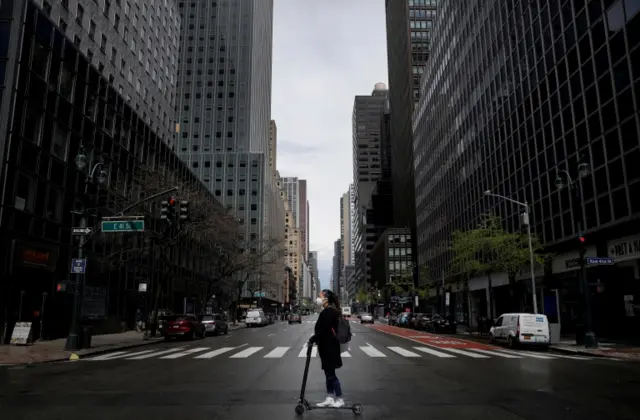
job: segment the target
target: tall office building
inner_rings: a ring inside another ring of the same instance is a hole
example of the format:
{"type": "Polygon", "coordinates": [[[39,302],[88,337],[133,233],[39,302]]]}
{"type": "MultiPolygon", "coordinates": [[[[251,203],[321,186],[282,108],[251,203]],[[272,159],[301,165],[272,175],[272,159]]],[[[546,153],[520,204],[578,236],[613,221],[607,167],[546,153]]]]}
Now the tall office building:
{"type": "Polygon", "coordinates": [[[270,123],[269,142],[269,166],[272,171],[275,171],[277,166],[277,126],[275,121],[271,119],[270,123]]]}
{"type": "Polygon", "coordinates": [[[340,232],[342,259],[342,265],[340,268],[342,272],[345,264],[349,264],[351,260],[351,251],[352,253],[351,244],[352,240],[351,225],[351,203],[349,194],[349,190],[340,197],[340,232]]]}
{"type": "MultiPolygon", "coordinates": [[[[637,2],[618,0],[579,2],[552,0],[543,2],[505,1],[464,2],[440,0],[437,6],[447,13],[436,17],[434,41],[421,85],[420,102],[413,115],[419,260],[436,273],[448,269],[452,257],[450,242],[453,231],[476,227],[482,213],[489,211],[499,215],[507,232],[519,231],[521,207],[483,194],[487,190],[530,205],[532,229],[546,246],[553,247],[553,257],[546,271],[540,266],[536,275],[538,297],[559,294],[563,332],[572,330],[576,314],[583,313],[579,257],[582,249],[588,257],[613,257],[615,264],[609,268],[587,266],[586,273],[591,296],[598,296],[593,308],[597,334],[615,334],[619,326],[629,322],[638,296],[638,244],[640,228],[636,215],[640,212],[640,124],[638,104],[640,97],[640,8],[637,2]],[[577,240],[578,233],[586,238],[585,244],[577,240]]],[[[469,320],[488,313],[486,276],[469,279],[470,307],[469,320]]],[[[507,286],[496,286],[497,278],[506,279],[506,275],[495,273],[493,285],[495,313],[505,312],[512,299],[507,286]]],[[[525,276],[517,284],[530,310],[532,293],[530,279],[525,276]]],[[[456,308],[457,297],[452,293],[451,307],[456,308]]]]}
{"type": "Polygon", "coordinates": [[[386,16],[390,117],[391,155],[392,169],[393,219],[395,227],[410,228],[413,233],[416,229],[415,218],[415,196],[413,154],[413,142],[411,118],[415,105],[419,98],[420,79],[430,52],[433,24],[436,13],[436,0],[386,0],[386,16]]]}
{"type": "Polygon", "coordinates": [[[368,263],[368,255],[371,249],[367,249],[367,221],[366,215],[376,183],[382,174],[381,161],[381,117],[387,98],[388,91],[384,83],[377,83],[371,95],[355,96],[352,119],[353,165],[353,176],[355,192],[355,228],[353,232],[354,240],[355,277],[359,288],[368,288],[370,277],[370,267],[368,263]]]}
{"type": "Polygon", "coordinates": [[[332,262],[332,277],[331,290],[339,297],[341,292],[340,283],[342,271],[341,269],[342,263],[342,248],[340,238],[334,242],[334,252],[332,262]]]}
{"type": "Polygon", "coordinates": [[[174,109],[176,102],[176,85],[177,63],[181,22],[176,1],[158,2],[155,7],[142,2],[122,1],[39,0],[34,1],[64,33],[99,71],[144,119],[145,123],[160,135],[162,140],[170,144],[173,140],[174,124],[174,109]]]}
{"type": "Polygon", "coordinates": [[[280,237],[280,227],[276,225],[279,194],[270,164],[270,128],[273,0],[240,0],[242,1],[179,2],[182,21],[177,105],[176,142],[179,155],[227,208],[234,210],[245,229],[244,236],[251,247],[257,247],[280,237]]]}
{"type": "Polygon", "coordinates": [[[301,251],[306,262],[308,256],[309,238],[308,214],[309,208],[309,204],[307,200],[307,181],[296,177],[283,177],[282,182],[283,188],[289,201],[289,207],[295,220],[295,227],[300,230],[301,242],[301,251]]]}

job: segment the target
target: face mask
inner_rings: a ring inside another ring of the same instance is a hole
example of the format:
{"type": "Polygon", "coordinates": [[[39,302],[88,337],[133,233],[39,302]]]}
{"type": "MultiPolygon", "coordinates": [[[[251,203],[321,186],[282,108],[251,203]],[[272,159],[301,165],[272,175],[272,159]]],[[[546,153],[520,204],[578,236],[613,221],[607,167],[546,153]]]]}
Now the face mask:
{"type": "Polygon", "coordinates": [[[319,306],[323,306],[325,301],[326,300],[320,297],[319,296],[316,300],[316,304],[319,306]]]}

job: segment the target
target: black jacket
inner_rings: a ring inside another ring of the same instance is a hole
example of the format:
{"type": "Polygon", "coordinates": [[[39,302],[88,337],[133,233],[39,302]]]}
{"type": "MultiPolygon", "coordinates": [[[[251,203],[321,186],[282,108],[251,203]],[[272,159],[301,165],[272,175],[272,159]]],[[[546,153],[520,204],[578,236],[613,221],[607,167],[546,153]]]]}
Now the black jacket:
{"type": "Polygon", "coordinates": [[[312,341],[316,343],[318,347],[318,351],[321,361],[322,369],[337,369],[342,367],[340,344],[335,336],[338,326],[338,321],[341,314],[339,310],[332,306],[328,306],[321,312],[315,325],[312,341]]]}

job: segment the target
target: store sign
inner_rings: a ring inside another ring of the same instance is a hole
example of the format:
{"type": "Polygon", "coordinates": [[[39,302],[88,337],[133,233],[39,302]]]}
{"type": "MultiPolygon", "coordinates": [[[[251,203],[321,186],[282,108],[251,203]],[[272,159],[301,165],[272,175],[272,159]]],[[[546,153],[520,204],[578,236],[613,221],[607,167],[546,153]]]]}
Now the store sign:
{"type": "Polygon", "coordinates": [[[633,259],[640,258],[640,235],[635,235],[611,241],[607,243],[609,256],[614,258],[618,261],[630,260],[633,259]]]}

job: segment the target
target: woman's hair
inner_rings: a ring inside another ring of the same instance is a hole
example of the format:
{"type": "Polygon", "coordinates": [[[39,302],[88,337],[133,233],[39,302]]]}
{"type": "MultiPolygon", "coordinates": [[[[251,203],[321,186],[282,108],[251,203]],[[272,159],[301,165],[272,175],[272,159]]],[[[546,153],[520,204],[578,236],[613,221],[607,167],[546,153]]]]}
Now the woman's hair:
{"type": "Polygon", "coordinates": [[[334,306],[339,309],[340,309],[340,303],[338,298],[336,294],[330,290],[326,289],[322,291],[323,295],[327,298],[329,304],[334,306]]]}

